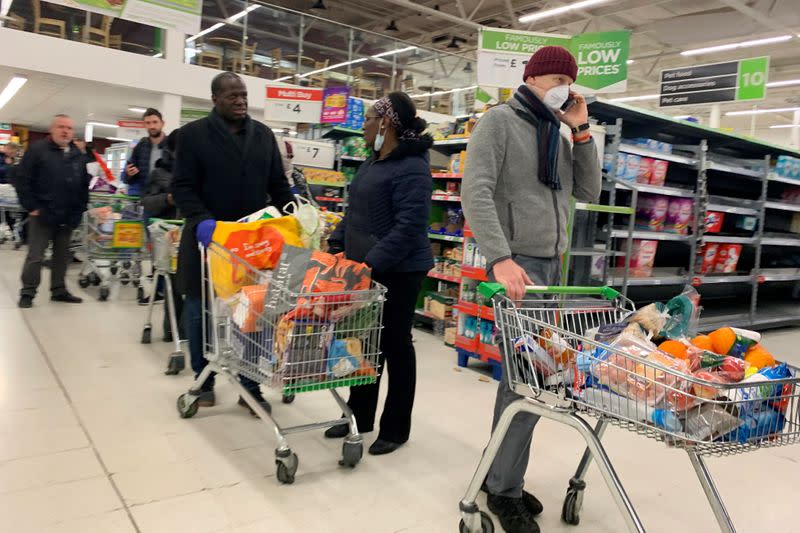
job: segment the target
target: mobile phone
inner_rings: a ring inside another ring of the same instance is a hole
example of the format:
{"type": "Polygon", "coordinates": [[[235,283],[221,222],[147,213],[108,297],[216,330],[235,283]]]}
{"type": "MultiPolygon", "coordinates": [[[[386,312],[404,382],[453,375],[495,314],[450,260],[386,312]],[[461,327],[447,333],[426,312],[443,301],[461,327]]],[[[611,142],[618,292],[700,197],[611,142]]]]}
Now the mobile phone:
{"type": "Polygon", "coordinates": [[[561,112],[566,112],[571,106],[575,104],[575,100],[576,101],[574,97],[570,96],[564,103],[560,108],[561,112]]]}

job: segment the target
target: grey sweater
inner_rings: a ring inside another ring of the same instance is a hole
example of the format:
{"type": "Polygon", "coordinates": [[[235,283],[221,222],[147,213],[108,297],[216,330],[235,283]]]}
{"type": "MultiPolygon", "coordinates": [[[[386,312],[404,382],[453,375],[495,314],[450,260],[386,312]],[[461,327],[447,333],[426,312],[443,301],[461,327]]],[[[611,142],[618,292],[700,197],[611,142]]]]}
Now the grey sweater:
{"type": "Polygon", "coordinates": [[[466,219],[489,266],[517,254],[531,257],[550,258],[560,256],[567,248],[567,221],[571,195],[580,201],[593,202],[598,201],[601,190],[601,170],[593,141],[572,146],[562,134],[557,165],[562,190],[556,192],[538,180],[537,130],[535,126],[519,116],[518,112],[530,114],[523,106],[512,98],[508,103],[491,109],[480,120],[469,141],[462,190],[462,203],[466,219]]]}

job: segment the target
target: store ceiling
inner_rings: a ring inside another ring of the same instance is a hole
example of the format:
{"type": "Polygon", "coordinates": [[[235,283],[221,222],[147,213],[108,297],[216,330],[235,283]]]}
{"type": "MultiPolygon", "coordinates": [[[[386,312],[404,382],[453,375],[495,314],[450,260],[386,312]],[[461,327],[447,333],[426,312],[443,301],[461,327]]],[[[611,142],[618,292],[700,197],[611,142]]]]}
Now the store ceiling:
{"type": "MultiPolygon", "coordinates": [[[[770,80],[800,79],[800,11],[797,0],[611,0],[595,7],[569,12],[531,24],[518,24],[518,17],[544,9],[566,5],[574,2],[546,0],[380,0],[324,0],[325,10],[311,8],[315,0],[271,0],[270,3],[473,59],[478,37],[476,24],[550,33],[573,34],[626,28],[632,30],[631,55],[635,62],[630,65],[628,95],[651,94],[658,92],[659,73],[661,69],[765,55],[771,56],[770,80]],[[680,51],[714,45],[784,35],[795,36],[785,43],[689,57],[681,56],[680,51]],[[453,36],[464,40],[459,51],[447,47],[453,36]],[[392,20],[398,32],[385,31],[392,20]]],[[[796,95],[800,86],[770,89],[762,107],[799,106],[796,95]]],[[[213,9],[222,3],[240,7],[244,3],[228,0],[206,0],[206,7],[213,9]]],[[[669,110],[673,115],[697,113],[697,107],[669,110]]],[[[725,110],[745,109],[745,104],[726,104],[725,110]]],[[[791,116],[784,114],[775,117],[777,122],[791,122],[791,116]]],[[[639,106],[656,108],[655,102],[636,102],[639,106]]],[[[464,75],[455,69],[459,84],[464,75]]],[[[449,65],[458,59],[452,57],[444,60],[449,65]]]]}

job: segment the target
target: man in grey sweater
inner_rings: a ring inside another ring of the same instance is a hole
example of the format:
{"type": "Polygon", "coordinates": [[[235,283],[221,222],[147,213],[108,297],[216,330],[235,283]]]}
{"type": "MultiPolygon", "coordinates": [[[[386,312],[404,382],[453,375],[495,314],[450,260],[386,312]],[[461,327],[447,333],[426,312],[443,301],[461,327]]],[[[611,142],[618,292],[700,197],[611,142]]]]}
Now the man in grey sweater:
{"type": "MultiPolygon", "coordinates": [[[[462,191],[462,201],[466,219],[487,262],[491,277],[505,286],[509,297],[516,300],[524,298],[526,285],[555,285],[559,283],[561,258],[567,247],[567,220],[571,197],[587,202],[598,201],[601,189],[601,171],[594,142],[589,132],[587,104],[583,97],[569,90],[577,75],[577,64],[565,48],[550,46],[536,52],[526,66],[522,85],[511,100],[488,111],[480,120],[470,139],[462,191]],[[561,121],[572,129],[573,143],[558,133],[561,121]]],[[[539,529],[534,517],[542,512],[542,505],[534,496],[523,490],[533,432],[538,416],[521,412],[514,418],[485,481],[489,509],[497,515],[506,533],[537,533],[539,529]]],[[[493,429],[507,405],[520,397],[511,390],[505,368],[496,399],[493,429]]]]}

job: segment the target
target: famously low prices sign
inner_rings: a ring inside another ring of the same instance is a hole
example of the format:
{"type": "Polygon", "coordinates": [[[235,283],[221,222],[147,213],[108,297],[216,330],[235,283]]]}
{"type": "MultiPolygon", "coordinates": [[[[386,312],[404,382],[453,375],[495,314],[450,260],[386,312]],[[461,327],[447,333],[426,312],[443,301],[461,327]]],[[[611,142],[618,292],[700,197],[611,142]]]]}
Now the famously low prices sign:
{"type": "Polygon", "coordinates": [[[659,106],[666,107],[738,101],[759,100],[765,98],[769,66],[769,56],[734,61],[665,70],[661,71],[660,97],[659,106]]]}
{"type": "Polygon", "coordinates": [[[296,123],[319,123],[322,111],[323,97],[323,89],[284,87],[274,87],[270,86],[266,88],[265,120],[296,123]]]}
{"type": "Polygon", "coordinates": [[[575,89],[582,92],[624,92],[627,87],[627,62],[629,50],[630,32],[620,31],[582,34],[575,37],[508,30],[488,29],[481,31],[478,58],[478,84],[483,86],[506,87],[515,87],[521,84],[525,67],[532,54],[544,46],[558,45],[569,49],[575,57],[579,68],[575,89]]]}

